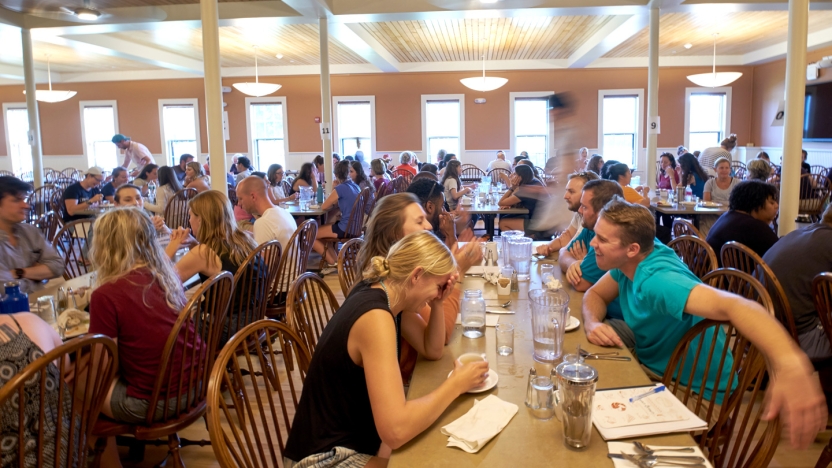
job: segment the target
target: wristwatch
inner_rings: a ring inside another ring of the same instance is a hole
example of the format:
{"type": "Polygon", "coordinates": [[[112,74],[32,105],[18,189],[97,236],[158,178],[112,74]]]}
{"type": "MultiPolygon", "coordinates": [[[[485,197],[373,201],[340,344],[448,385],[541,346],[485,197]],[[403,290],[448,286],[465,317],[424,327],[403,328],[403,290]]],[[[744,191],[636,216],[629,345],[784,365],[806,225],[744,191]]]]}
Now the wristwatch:
{"type": "Polygon", "coordinates": [[[15,279],[23,279],[25,271],[21,268],[15,268],[14,271],[15,279]]]}

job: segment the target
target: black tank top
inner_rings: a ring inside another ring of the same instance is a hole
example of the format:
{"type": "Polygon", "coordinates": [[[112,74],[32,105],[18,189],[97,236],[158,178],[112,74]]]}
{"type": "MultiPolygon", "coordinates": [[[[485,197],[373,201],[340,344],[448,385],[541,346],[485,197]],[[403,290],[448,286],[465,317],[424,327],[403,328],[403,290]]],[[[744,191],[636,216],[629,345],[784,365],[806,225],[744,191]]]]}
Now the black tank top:
{"type": "Polygon", "coordinates": [[[317,344],[304,385],[298,408],[283,455],[294,461],[299,461],[311,455],[329,451],[338,446],[348,448],[364,454],[376,455],[382,441],[376,429],[369,397],[364,370],[351,360],[347,347],[349,334],[354,323],[363,315],[373,309],[389,310],[386,293],[381,289],[375,289],[363,282],[357,285],[326,326],[317,344]]]}

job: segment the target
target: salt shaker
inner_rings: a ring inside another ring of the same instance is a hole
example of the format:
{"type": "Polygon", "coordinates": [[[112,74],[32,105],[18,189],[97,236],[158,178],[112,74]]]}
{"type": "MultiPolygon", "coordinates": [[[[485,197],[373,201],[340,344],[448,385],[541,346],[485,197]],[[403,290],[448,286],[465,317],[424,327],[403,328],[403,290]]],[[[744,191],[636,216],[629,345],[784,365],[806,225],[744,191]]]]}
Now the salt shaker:
{"type": "Polygon", "coordinates": [[[527,386],[527,393],[525,401],[525,404],[527,407],[531,407],[531,403],[533,396],[534,389],[533,388],[533,382],[537,375],[535,367],[531,367],[529,373],[528,381],[527,386]]]}
{"type": "Polygon", "coordinates": [[[519,287],[518,278],[516,270],[514,270],[512,274],[511,281],[511,292],[519,292],[519,287]]]}
{"type": "Polygon", "coordinates": [[[57,311],[59,315],[61,313],[68,308],[68,299],[65,287],[60,287],[57,293],[57,311]]]}

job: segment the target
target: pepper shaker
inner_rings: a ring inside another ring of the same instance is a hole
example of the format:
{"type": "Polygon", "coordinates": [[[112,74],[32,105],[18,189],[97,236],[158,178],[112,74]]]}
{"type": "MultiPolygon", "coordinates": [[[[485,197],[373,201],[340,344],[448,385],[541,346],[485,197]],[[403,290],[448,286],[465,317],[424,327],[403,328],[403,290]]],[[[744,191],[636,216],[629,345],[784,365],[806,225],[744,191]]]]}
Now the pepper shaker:
{"type": "Polygon", "coordinates": [[[514,270],[512,274],[511,281],[511,292],[519,292],[519,287],[518,278],[516,270],[514,270]]]}
{"type": "Polygon", "coordinates": [[[533,397],[533,392],[534,390],[532,384],[537,375],[535,367],[531,367],[529,373],[528,381],[527,386],[527,393],[525,401],[525,405],[528,407],[531,407],[531,401],[533,397]]]}

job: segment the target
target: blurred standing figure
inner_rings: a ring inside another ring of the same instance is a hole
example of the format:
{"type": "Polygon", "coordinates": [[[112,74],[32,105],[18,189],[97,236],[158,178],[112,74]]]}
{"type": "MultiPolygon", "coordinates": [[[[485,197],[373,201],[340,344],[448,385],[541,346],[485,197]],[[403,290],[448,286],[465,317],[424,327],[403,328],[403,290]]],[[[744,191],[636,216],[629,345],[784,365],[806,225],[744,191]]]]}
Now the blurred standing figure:
{"type": "Polygon", "coordinates": [[[147,164],[151,164],[153,161],[152,155],[146,146],[140,143],[132,141],[130,137],[121,134],[117,134],[112,137],[112,141],[118,148],[124,152],[124,160],[121,166],[127,169],[132,161],[137,165],[131,173],[132,176],[136,176],[147,164]]]}

